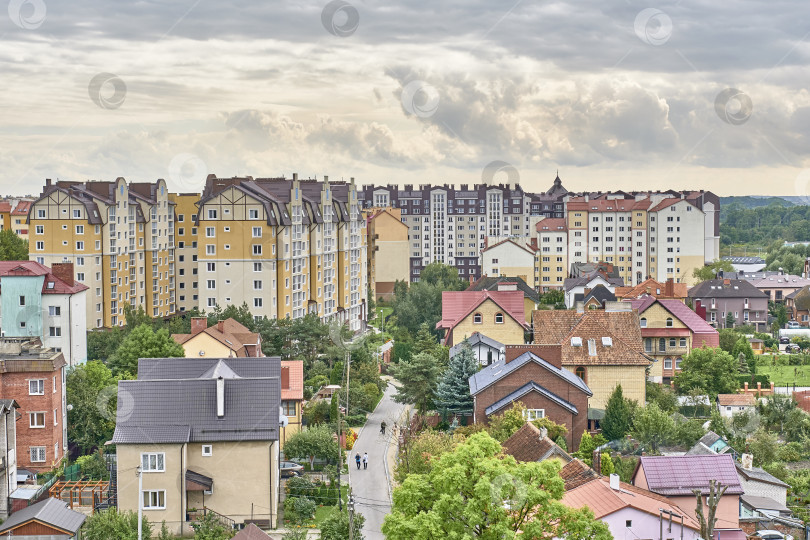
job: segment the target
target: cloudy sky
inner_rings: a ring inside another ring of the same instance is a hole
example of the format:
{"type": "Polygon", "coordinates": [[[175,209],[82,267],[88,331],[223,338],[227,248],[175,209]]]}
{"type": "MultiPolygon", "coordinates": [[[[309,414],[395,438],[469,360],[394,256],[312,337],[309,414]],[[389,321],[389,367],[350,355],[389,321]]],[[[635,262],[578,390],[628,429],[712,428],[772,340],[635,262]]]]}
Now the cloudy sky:
{"type": "Polygon", "coordinates": [[[810,194],[810,35],[807,0],[733,1],[684,0],[649,4],[633,0],[509,1],[476,0],[391,2],[366,0],[333,1],[185,0],[165,1],[9,0],[7,14],[0,11],[0,119],[0,194],[39,193],[45,178],[151,181],[163,177],[178,191],[198,191],[208,174],[354,178],[361,183],[475,183],[490,162],[500,160],[515,166],[525,190],[546,190],[558,171],[566,187],[575,190],[702,188],[721,194],[810,194]]]}

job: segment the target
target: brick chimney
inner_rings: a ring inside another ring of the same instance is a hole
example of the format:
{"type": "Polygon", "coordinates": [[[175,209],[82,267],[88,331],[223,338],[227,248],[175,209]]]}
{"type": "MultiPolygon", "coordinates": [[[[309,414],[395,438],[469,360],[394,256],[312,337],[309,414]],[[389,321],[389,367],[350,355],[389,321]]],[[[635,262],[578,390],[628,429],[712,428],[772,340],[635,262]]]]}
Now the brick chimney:
{"type": "Polygon", "coordinates": [[[730,285],[730,279],[723,279],[723,284],[726,285],[730,285]]]}
{"type": "Polygon", "coordinates": [[[217,331],[221,333],[224,333],[224,321],[222,320],[218,320],[217,323],[217,331]]]}
{"type": "Polygon", "coordinates": [[[74,266],[72,262],[64,262],[62,263],[53,263],[51,269],[53,275],[71,287],[75,284],[74,279],[74,266]]]}
{"type": "Polygon", "coordinates": [[[665,284],[664,295],[666,297],[670,298],[674,297],[674,279],[672,278],[668,278],[665,284]]]}
{"type": "Polygon", "coordinates": [[[281,366],[281,390],[290,390],[290,381],[289,366],[281,366]]]}
{"type": "Polygon", "coordinates": [[[191,317],[191,334],[195,335],[203,331],[207,328],[207,317],[191,317]]]}

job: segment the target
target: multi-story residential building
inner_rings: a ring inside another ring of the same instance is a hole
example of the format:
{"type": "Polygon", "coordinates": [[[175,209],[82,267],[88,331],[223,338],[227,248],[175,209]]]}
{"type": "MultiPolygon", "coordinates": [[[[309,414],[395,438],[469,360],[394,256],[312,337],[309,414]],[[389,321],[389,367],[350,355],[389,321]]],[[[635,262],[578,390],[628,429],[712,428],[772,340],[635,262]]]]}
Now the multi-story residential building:
{"type": "Polygon", "coordinates": [[[544,292],[563,289],[567,273],[568,264],[571,247],[577,252],[582,246],[582,239],[578,237],[569,244],[569,235],[566,220],[560,217],[542,219],[536,225],[536,242],[537,248],[535,254],[535,287],[544,292]]]}
{"type": "Polygon", "coordinates": [[[401,210],[397,208],[373,208],[362,211],[367,221],[367,266],[369,274],[368,283],[374,299],[392,300],[394,295],[394,286],[397,281],[409,281],[409,274],[408,257],[404,254],[408,253],[409,232],[408,227],[401,219],[401,210]]]}
{"type": "Polygon", "coordinates": [[[124,325],[123,306],[143,307],[149,316],[164,317],[176,313],[175,280],[174,205],[169,199],[165,181],[161,179],[151,183],[134,183],[118,177],[115,181],[63,182],[53,183],[48,179],[41,195],[32,205],[29,217],[30,240],[29,245],[30,258],[42,264],[51,264],[65,261],[75,263],[77,281],[88,286],[87,303],[87,326],[92,328],[124,325]]]}
{"type": "Polygon", "coordinates": [[[481,253],[483,275],[495,277],[503,276],[519,278],[523,281],[537,286],[535,274],[535,249],[530,245],[511,239],[506,239],[488,246],[483,249],[481,253]]]}
{"type": "Polygon", "coordinates": [[[697,311],[701,308],[706,308],[706,321],[716,328],[725,328],[727,323],[727,314],[733,314],[735,325],[753,325],[757,331],[764,331],[768,326],[768,296],[760,291],[749,282],[744,280],[728,279],[716,279],[705,281],[690,289],[688,295],[697,311]]]}
{"type": "Polygon", "coordinates": [[[9,496],[17,487],[17,467],[16,416],[19,406],[15,399],[0,399],[0,461],[3,465],[0,469],[0,500],[5,503],[0,505],[0,519],[7,519],[10,505],[7,503],[9,496]]]}
{"type": "Polygon", "coordinates": [[[277,524],[279,485],[279,428],[281,400],[280,358],[183,358],[139,359],[138,380],[120,381],[116,427],[113,439],[117,449],[117,493],[119,510],[137,511],[140,501],[145,515],[151,522],[164,522],[175,535],[189,532],[192,510],[215,512],[237,524],[253,521],[272,528],[277,524]],[[137,467],[142,477],[142,492],[134,472],[137,467]]]}
{"type": "Polygon", "coordinates": [[[18,448],[16,462],[19,467],[36,472],[52,469],[60,464],[67,451],[67,407],[64,389],[67,364],[62,353],[43,346],[38,339],[27,341],[23,339],[3,338],[0,342],[0,394],[6,399],[13,399],[18,405],[17,411],[21,416],[16,428],[16,437],[18,448]]]}
{"type": "Polygon", "coordinates": [[[16,200],[10,214],[10,225],[13,231],[23,240],[29,240],[28,218],[32,202],[28,200],[16,200]]]}
{"type": "Polygon", "coordinates": [[[86,297],[88,287],[74,280],[73,263],[53,263],[52,270],[34,261],[0,261],[0,334],[7,338],[20,338],[24,340],[38,338],[45,346],[62,353],[69,366],[84,363],[87,359],[86,312],[86,297]]]}
{"type": "Polygon", "coordinates": [[[308,313],[315,313],[324,320],[337,319],[347,322],[352,330],[359,330],[366,317],[367,272],[366,225],[354,183],[307,180],[300,180],[295,173],[292,180],[281,178],[254,179],[250,177],[225,179],[209,175],[199,206],[198,222],[199,232],[198,248],[199,308],[204,309],[246,302],[254,316],[301,318],[308,313]]]}
{"type": "Polygon", "coordinates": [[[681,368],[682,359],[692,352],[693,348],[708,347],[719,347],[719,333],[696,313],[678,299],[657,299],[651,295],[628,302],[638,313],[645,354],[654,360],[648,375],[649,380],[660,383],[669,384],[681,368]]]}
{"type": "Polygon", "coordinates": [[[176,258],[176,303],[178,311],[187,311],[199,306],[198,242],[199,230],[197,225],[198,209],[197,205],[201,195],[193,193],[175,194],[170,192],[169,199],[174,204],[176,244],[175,252],[176,258]]]}

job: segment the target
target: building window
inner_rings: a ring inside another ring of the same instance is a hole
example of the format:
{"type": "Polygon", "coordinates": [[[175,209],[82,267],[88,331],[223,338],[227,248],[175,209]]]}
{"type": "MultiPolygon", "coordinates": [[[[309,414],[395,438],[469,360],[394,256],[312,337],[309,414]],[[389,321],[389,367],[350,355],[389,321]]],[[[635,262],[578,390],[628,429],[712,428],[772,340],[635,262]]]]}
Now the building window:
{"type": "Polygon", "coordinates": [[[52,316],[60,316],[61,314],[61,307],[59,306],[49,306],[49,315],[52,316]]]}
{"type": "Polygon", "coordinates": [[[666,358],[664,361],[664,369],[667,370],[671,370],[672,368],[672,359],[670,358],[666,358]]]}
{"type": "Polygon", "coordinates": [[[502,324],[504,321],[504,317],[502,313],[497,313],[495,316],[495,323],[498,324],[502,324]]]}
{"type": "Polygon", "coordinates": [[[645,338],[644,340],[644,344],[645,352],[649,353],[653,352],[652,349],[652,339],[650,338],[645,338]]]}
{"type": "Polygon", "coordinates": [[[296,401],[286,400],[282,402],[282,406],[283,414],[288,417],[296,415],[296,401]]]}
{"type": "Polygon", "coordinates": [[[640,327],[642,328],[646,328],[647,326],[647,319],[642,317],[640,320],[640,327]]]}
{"type": "Polygon", "coordinates": [[[208,219],[217,219],[217,210],[213,209],[209,209],[208,212],[208,219]]]}
{"type": "Polygon", "coordinates": [[[143,491],[143,510],[154,510],[165,509],[165,490],[154,490],[152,491],[143,491]]]}
{"type": "Polygon", "coordinates": [[[262,253],[262,246],[259,244],[254,244],[253,246],[252,244],[253,251],[253,255],[261,255],[262,253]]]}
{"type": "Polygon", "coordinates": [[[61,337],[61,327],[49,327],[49,336],[52,337],[61,337]]]}
{"type": "Polygon", "coordinates": [[[680,358],[677,358],[675,364],[675,369],[680,371],[681,367],[682,358],[678,357],[680,358]]]}
{"type": "Polygon", "coordinates": [[[627,528],[631,528],[632,526],[632,520],[626,520],[626,526],[627,528]]]}
{"type": "Polygon", "coordinates": [[[202,445],[202,456],[207,457],[211,457],[213,454],[213,449],[212,445],[208,444],[209,445],[202,445]]]}
{"type": "Polygon", "coordinates": [[[45,428],[45,412],[30,412],[29,415],[29,428],[45,428]]]}
{"type": "Polygon", "coordinates": [[[25,296],[19,296],[19,304],[20,306],[24,306],[26,305],[26,301],[25,296]]]}
{"type": "Polygon", "coordinates": [[[155,452],[151,453],[141,453],[142,467],[142,472],[165,472],[165,453],[159,452],[155,452]]]}
{"type": "Polygon", "coordinates": [[[679,346],[681,347],[685,347],[687,346],[687,342],[686,338],[682,337],[679,341],[679,346]]]}
{"type": "Polygon", "coordinates": [[[669,316],[666,320],[666,327],[673,327],[673,319],[670,317],[669,316]]]}
{"type": "Polygon", "coordinates": [[[483,318],[481,314],[479,313],[475,313],[474,316],[473,322],[476,324],[482,324],[483,320],[483,318]]]}
{"type": "Polygon", "coordinates": [[[37,446],[35,447],[29,447],[30,455],[30,462],[46,462],[45,447],[43,446],[37,446]]]}
{"type": "Polygon", "coordinates": [[[575,372],[576,376],[577,376],[584,381],[586,376],[586,371],[584,367],[580,366],[578,366],[575,370],[575,372]]]}
{"type": "Polygon", "coordinates": [[[544,409],[526,409],[524,412],[524,418],[528,421],[532,421],[543,418],[545,417],[544,409]]]}
{"type": "Polygon", "coordinates": [[[260,238],[262,235],[262,231],[261,227],[253,227],[252,230],[252,237],[255,238],[260,238]]]}
{"type": "Polygon", "coordinates": [[[262,298],[258,297],[260,298],[254,298],[254,307],[257,308],[261,308],[263,303],[263,302],[262,298]]]}
{"type": "Polygon", "coordinates": [[[29,395],[44,395],[44,379],[37,379],[35,380],[29,380],[29,395]]]}
{"type": "Polygon", "coordinates": [[[259,217],[258,210],[252,209],[254,210],[249,210],[249,219],[253,220],[254,219],[259,219],[259,217]]]}

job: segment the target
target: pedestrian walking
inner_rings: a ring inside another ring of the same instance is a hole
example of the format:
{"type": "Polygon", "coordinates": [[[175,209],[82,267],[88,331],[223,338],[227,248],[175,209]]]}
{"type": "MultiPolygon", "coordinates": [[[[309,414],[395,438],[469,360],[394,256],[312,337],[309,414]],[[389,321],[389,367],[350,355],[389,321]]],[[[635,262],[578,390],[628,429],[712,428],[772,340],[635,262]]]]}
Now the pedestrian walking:
{"type": "Polygon", "coordinates": [[[381,424],[380,433],[384,435],[385,434],[386,424],[384,421],[381,424]]]}
{"type": "Polygon", "coordinates": [[[367,469],[368,461],[368,456],[367,452],[365,452],[362,459],[364,469],[367,469]]]}
{"type": "Polygon", "coordinates": [[[356,453],[355,457],[357,469],[359,470],[360,469],[361,461],[361,457],[359,453],[356,453]]]}

